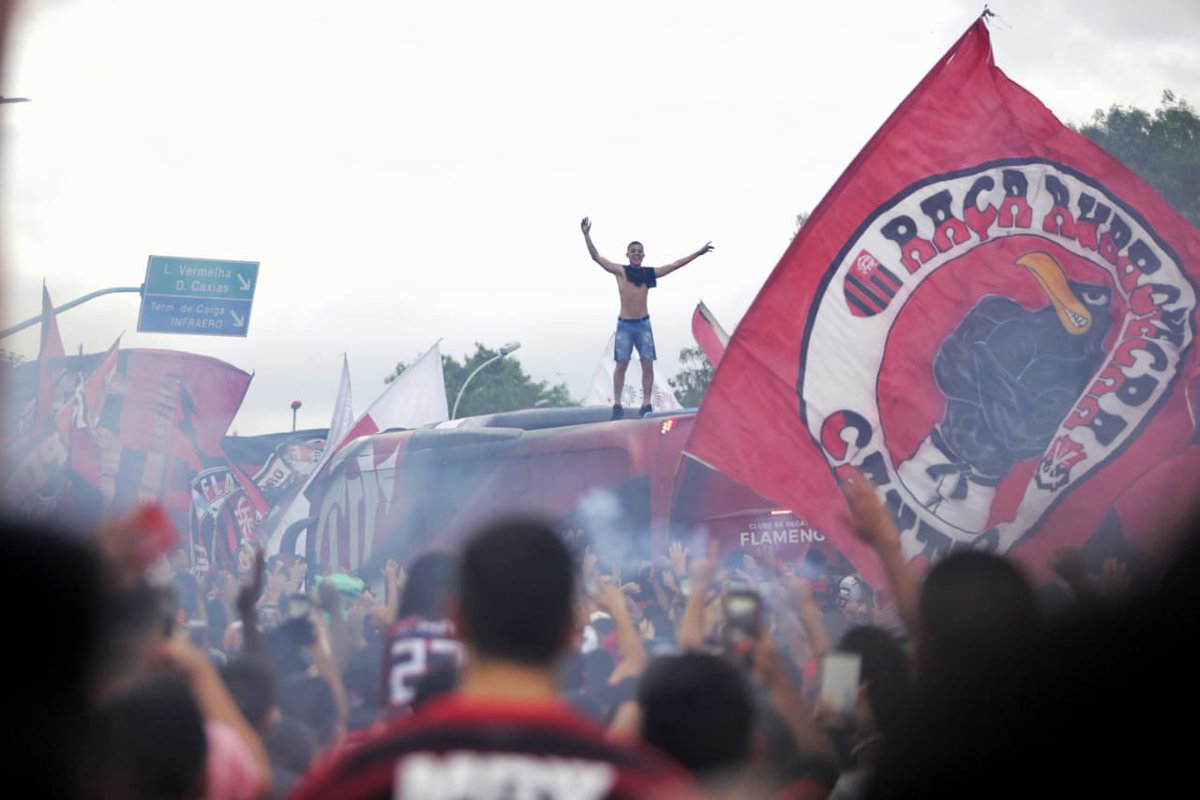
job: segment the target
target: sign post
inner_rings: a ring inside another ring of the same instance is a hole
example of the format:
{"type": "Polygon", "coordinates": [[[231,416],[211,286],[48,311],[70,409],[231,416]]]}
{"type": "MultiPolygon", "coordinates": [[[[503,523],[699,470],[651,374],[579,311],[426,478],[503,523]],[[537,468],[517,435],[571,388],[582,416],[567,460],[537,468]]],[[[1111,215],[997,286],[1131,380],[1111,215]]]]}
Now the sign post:
{"type": "Polygon", "coordinates": [[[176,333],[223,336],[247,336],[250,313],[257,281],[259,262],[221,260],[150,255],[148,263],[137,330],[141,332],[176,333]]]}

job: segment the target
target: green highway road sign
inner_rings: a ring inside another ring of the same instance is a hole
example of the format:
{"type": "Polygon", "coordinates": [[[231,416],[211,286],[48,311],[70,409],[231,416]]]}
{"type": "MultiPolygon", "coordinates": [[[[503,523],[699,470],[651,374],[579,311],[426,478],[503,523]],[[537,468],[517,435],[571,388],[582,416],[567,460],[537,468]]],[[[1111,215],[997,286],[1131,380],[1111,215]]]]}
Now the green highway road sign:
{"type": "Polygon", "coordinates": [[[204,335],[246,336],[259,268],[259,262],[206,259],[153,255],[149,257],[137,330],[142,332],[188,333],[204,335]]]}
{"type": "Polygon", "coordinates": [[[149,256],[144,293],[199,298],[252,299],[257,278],[259,263],[255,262],[184,258],[160,256],[149,256]]]}

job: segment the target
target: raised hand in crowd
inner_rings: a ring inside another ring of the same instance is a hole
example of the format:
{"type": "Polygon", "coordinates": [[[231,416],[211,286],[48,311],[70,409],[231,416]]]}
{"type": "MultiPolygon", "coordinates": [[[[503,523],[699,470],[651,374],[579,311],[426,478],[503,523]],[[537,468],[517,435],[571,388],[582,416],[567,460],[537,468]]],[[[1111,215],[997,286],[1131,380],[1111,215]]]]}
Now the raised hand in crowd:
{"type": "Polygon", "coordinates": [[[888,511],[879,498],[877,487],[865,476],[859,474],[842,483],[849,508],[851,525],[858,538],[868,544],[880,559],[896,602],[898,612],[903,623],[910,632],[916,632],[919,583],[909,567],[902,549],[900,533],[888,511]]]}
{"type": "Polygon", "coordinates": [[[668,558],[672,569],[677,579],[681,579],[688,574],[688,549],[683,547],[678,541],[671,541],[668,547],[668,558]]]}
{"type": "Polygon", "coordinates": [[[1126,561],[1116,557],[1109,557],[1103,563],[1097,586],[1097,591],[1100,596],[1106,599],[1119,598],[1128,593],[1133,582],[1126,561]]]}
{"type": "Polygon", "coordinates": [[[377,631],[380,627],[379,620],[386,610],[369,589],[364,589],[358,599],[347,608],[346,618],[351,650],[356,651],[366,646],[367,642],[365,636],[365,623],[369,618],[377,631]]]}
{"type": "Polygon", "coordinates": [[[265,555],[259,547],[255,552],[253,568],[249,577],[239,588],[236,597],[235,604],[242,623],[243,651],[247,656],[262,659],[267,657],[266,646],[258,626],[258,613],[259,599],[263,596],[266,583],[264,576],[265,570],[265,555]]]}
{"type": "Polygon", "coordinates": [[[164,644],[159,653],[160,658],[177,669],[191,688],[207,724],[225,728],[235,734],[260,771],[259,790],[249,796],[262,796],[269,791],[271,783],[270,762],[262,741],[251,724],[241,712],[218,672],[206,655],[191,644],[184,632],[176,632],[164,644]]]}
{"type": "Polygon", "coordinates": [[[821,611],[813,598],[811,581],[785,572],[782,577],[786,591],[793,604],[804,630],[809,652],[810,658],[819,660],[832,651],[832,641],[824,626],[821,611]]]}
{"type": "Polygon", "coordinates": [[[677,642],[681,649],[701,649],[706,632],[706,616],[709,593],[713,586],[719,561],[719,543],[714,540],[709,543],[707,554],[693,563],[690,577],[691,585],[686,601],[684,612],[677,629],[677,642]]]}
{"type": "Polygon", "coordinates": [[[833,742],[806,708],[800,688],[792,680],[779,653],[775,638],[770,630],[765,630],[756,642],[753,653],[754,677],[767,692],[773,706],[787,725],[801,751],[828,761],[837,762],[833,742]]]}
{"type": "Polygon", "coordinates": [[[589,594],[594,593],[597,579],[597,570],[599,559],[595,552],[589,547],[585,549],[581,565],[581,577],[583,590],[589,594]]]}
{"type": "Polygon", "coordinates": [[[291,565],[289,576],[289,581],[286,590],[289,595],[299,593],[304,590],[304,583],[308,568],[308,563],[300,558],[291,565]]]}
{"type": "MultiPolygon", "coordinates": [[[[321,610],[314,608],[309,611],[308,619],[313,632],[313,643],[311,647],[312,663],[317,674],[328,682],[333,695],[337,713],[337,729],[339,737],[344,731],[344,727],[350,711],[344,683],[335,657],[336,648],[330,628],[326,623],[321,610]]],[[[340,618],[340,597],[336,600],[338,610],[337,614],[330,614],[330,619],[340,618]]],[[[335,601],[330,597],[326,601],[327,606],[332,606],[335,601]]],[[[322,591],[326,587],[333,588],[330,584],[321,584],[322,591]]]]}
{"type": "Polygon", "coordinates": [[[232,573],[226,570],[217,570],[210,573],[211,597],[225,614],[225,623],[231,623],[237,616],[236,600],[240,585],[232,573]]]}
{"type": "Polygon", "coordinates": [[[647,656],[643,641],[629,612],[628,598],[621,586],[617,583],[619,576],[602,577],[597,580],[596,601],[612,619],[622,659],[610,677],[609,682],[614,685],[625,678],[640,674],[645,667],[647,656]]]}
{"type": "Polygon", "coordinates": [[[328,616],[328,631],[333,660],[340,668],[344,667],[348,660],[351,648],[348,624],[343,613],[343,598],[337,587],[330,579],[320,580],[318,587],[318,606],[328,616]]]}
{"type": "Polygon", "coordinates": [[[647,581],[649,585],[655,601],[664,612],[670,613],[671,609],[671,603],[666,590],[663,585],[660,571],[653,561],[651,562],[647,574],[647,581]]]}
{"type": "Polygon", "coordinates": [[[388,559],[381,570],[384,581],[385,590],[384,605],[394,613],[398,611],[403,588],[407,581],[407,574],[405,570],[396,559],[388,559]]]}
{"type": "Polygon", "coordinates": [[[259,608],[271,608],[278,609],[285,596],[290,593],[290,587],[293,582],[288,566],[282,562],[276,562],[276,568],[266,573],[266,582],[258,602],[259,608]]]}

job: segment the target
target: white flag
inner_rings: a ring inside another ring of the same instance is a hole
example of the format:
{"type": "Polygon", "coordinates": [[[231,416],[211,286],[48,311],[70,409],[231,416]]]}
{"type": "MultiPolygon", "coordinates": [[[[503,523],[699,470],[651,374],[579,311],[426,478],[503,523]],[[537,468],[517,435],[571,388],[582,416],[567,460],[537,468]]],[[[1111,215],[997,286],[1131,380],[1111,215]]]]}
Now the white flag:
{"type": "Polygon", "coordinates": [[[350,376],[348,366],[348,358],[343,354],[343,366],[338,390],[335,401],[327,438],[325,452],[322,459],[322,465],[329,456],[332,443],[340,442],[352,426],[354,419],[352,404],[350,376]]]}
{"type": "MultiPolygon", "coordinates": [[[[343,354],[343,365],[329,428],[321,458],[298,491],[281,511],[273,515],[272,526],[266,549],[267,556],[279,554],[283,535],[291,525],[309,516],[310,504],[305,492],[330,458],[333,451],[333,443],[341,441],[354,421],[348,358],[343,354]]],[[[302,553],[304,540],[299,539],[293,552],[302,553]]]]}
{"type": "Polygon", "coordinates": [[[392,428],[413,428],[430,423],[444,421],[449,418],[439,341],[387,386],[380,395],[340,440],[331,439],[335,444],[328,449],[334,453],[353,439],[392,428]]]}
{"type": "MultiPolygon", "coordinates": [[[[611,405],[615,402],[613,398],[613,383],[616,364],[614,358],[615,332],[610,338],[593,374],[590,389],[583,401],[583,405],[611,405]]],[[[624,407],[636,410],[644,404],[642,384],[642,370],[640,360],[631,358],[626,373],[620,402],[624,407]]],[[[664,385],[656,372],[652,390],[651,405],[654,411],[667,411],[680,410],[681,406],[668,386],[664,385]]]]}
{"type": "MultiPolygon", "coordinates": [[[[335,427],[340,427],[337,416],[344,409],[339,405],[335,407],[335,417],[322,459],[322,463],[312,474],[294,505],[303,504],[298,512],[290,513],[280,520],[273,531],[268,549],[269,553],[278,551],[282,537],[288,526],[308,515],[308,503],[303,491],[323,472],[324,465],[337,451],[355,439],[392,428],[412,428],[429,423],[447,420],[449,415],[446,397],[439,340],[400,375],[388,385],[363,414],[340,436],[333,436],[335,427]]],[[[303,537],[295,543],[295,552],[302,552],[304,541],[303,537]]],[[[348,372],[345,386],[349,397],[348,372]]]]}

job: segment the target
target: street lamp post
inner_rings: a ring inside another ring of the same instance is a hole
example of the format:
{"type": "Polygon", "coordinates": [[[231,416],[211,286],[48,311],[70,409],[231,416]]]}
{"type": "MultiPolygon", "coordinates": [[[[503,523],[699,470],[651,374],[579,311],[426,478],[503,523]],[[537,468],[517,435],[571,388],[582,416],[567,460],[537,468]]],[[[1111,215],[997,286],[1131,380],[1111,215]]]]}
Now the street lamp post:
{"type": "Polygon", "coordinates": [[[513,341],[504,345],[499,351],[498,355],[486,361],[474,370],[467,378],[464,382],[457,395],[450,417],[452,419],[457,418],[457,410],[465,390],[470,382],[481,370],[494,362],[519,349],[521,345],[519,341],[513,341]]]}
{"type": "Polygon", "coordinates": [[[295,432],[296,428],[296,421],[297,413],[302,404],[301,400],[294,400],[291,404],[291,409],[293,413],[292,432],[295,432]]]}

